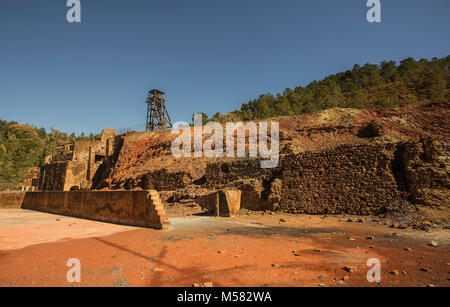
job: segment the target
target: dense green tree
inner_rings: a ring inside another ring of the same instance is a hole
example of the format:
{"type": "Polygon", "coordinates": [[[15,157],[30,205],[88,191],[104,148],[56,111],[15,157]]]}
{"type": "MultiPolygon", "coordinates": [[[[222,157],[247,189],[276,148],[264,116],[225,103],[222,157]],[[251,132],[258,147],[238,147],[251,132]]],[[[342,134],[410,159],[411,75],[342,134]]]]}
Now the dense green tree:
{"type": "Polygon", "coordinates": [[[370,108],[384,108],[407,104],[426,103],[432,101],[448,101],[450,97],[449,88],[450,81],[449,72],[450,56],[439,59],[434,57],[431,61],[424,59],[417,61],[412,58],[403,59],[397,67],[395,61],[383,61],[380,65],[366,64],[362,66],[356,65],[350,70],[329,76],[320,81],[313,81],[305,87],[300,86],[293,89],[285,89],[283,93],[275,96],[268,94],[261,95],[256,99],[251,100],[241,106],[240,110],[232,112],[233,116],[216,114],[212,120],[220,119],[222,122],[226,118],[240,120],[254,120],[283,115],[289,115],[314,112],[335,107],[370,108]]]}
{"type": "Polygon", "coordinates": [[[78,140],[73,133],[69,137],[67,133],[64,133],[52,128],[50,134],[43,128],[38,129],[29,125],[22,125],[12,121],[8,122],[0,119],[0,190],[9,189],[13,189],[27,176],[30,169],[42,165],[46,156],[50,155],[56,145],[63,145],[78,140]]]}
{"type": "Polygon", "coordinates": [[[400,73],[399,73],[395,62],[393,61],[388,61],[390,62],[383,61],[381,64],[381,76],[384,78],[385,82],[389,83],[398,81],[400,78],[400,73]]]}

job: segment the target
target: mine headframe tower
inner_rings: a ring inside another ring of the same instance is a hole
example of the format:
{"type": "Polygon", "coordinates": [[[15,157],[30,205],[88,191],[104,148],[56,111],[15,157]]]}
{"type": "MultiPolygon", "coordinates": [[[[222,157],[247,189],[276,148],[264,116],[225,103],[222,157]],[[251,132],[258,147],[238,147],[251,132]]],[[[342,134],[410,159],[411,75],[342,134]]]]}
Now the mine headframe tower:
{"type": "Polygon", "coordinates": [[[164,98],[165,93],[156,89],[154,89],[148,92],[148,96],[146,102],[148,106],[147,112],[146,131],[164,130],[172,128],[172,123],[165,104],[165,96],[164,98]]]}

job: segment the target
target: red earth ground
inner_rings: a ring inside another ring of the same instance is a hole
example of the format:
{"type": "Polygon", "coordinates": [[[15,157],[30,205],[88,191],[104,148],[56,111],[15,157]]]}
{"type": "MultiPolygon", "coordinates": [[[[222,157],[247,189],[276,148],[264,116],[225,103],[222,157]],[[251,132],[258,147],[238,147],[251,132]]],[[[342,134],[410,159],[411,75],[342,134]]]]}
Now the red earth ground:
{"type": "MultiPolygon", "coordinates": [[[[0,286],[190,286],[212,282],[213,286],[429,286],[450,286],[450,236],[448,230],[435,230],[431,232],[393,229],[376,218],[363,218],[358,222],[348,222],[349,216],[314,216],[258,213],[243,212],[232,218],[217,218],[199,215],[171,217],[171,230],[162,231],[109,224],[18,209],[0,209],[0,286]],[[369,258],[378,258],[381,262],[381,283],[372,284],[367,281],[366,275],[369,268],[366,264],[369,258]],[[81,282],[72,284],[67,281],[66,275],[69,268],[66,264],[69,258],[78,258],[81,264],[81,282]],[[354,267],[354,272],[345,272],[344,267],[354,267]],[[431,241],[439,243],[437,247],[428,246],[431,241]]],[[[360,217],[351,217],[355,221],[360,217]]]]}

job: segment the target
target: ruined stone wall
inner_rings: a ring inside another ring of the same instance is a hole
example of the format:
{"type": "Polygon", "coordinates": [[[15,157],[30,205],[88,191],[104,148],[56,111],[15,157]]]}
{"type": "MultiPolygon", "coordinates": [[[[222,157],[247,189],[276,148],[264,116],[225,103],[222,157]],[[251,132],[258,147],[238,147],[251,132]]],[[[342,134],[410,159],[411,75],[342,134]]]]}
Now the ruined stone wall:
{"type": "Polygon", "coordinates": [[[396,159],[393,164],[394,173],[400,189],[409,195],[408,199],[412,204],[427,206],[427,207],[444,208],[449,206],[450,190],[450,150],[449,145],[429,138],[416,142],[406,142],[399,145],[396,151],[396,159]]]}
{"type": "Polygon", "coordinates": [[[89,181],[87,177],[88,166],[87,162],[73,161],[61,162],[48,164],[41,167],[38,189],[42,191],[69,191],[75,189],[87,189],[89,185],[89,181]]]}
{"type": "Polygon", "coordinates": [[[274,170],[270,169],[262,169],[260,165],[260,160],[257,158],[239,158],[228,161],[224,161],[216,163],[211,163],[207,166],[204,179],[206,187],[216,187],[225,186],[235,181],[239,180],[255,178],[262,178],[271,177],[274,170]]]}
{"type": "Polygon", "coordinates": [[[39,190],[48,191],[64,190],[66,174],[69,161],[62,162],[47,164],[42,166],[40,172],[39,182],[38,186],[39,190]]]}
{"type": "Polygon", "coordinates": [[[74,149],[73,160],[75,161],[86,162],[86,164],[89,160],[89,148],[93,148],[93,152],[99,151],[101,150],[101,146],[102,144],[98,141],[82,141],[80,142],[76,142],[74,145],[74,149]]]}
{"type": "Polygon", "coordinates": [[[252,209],[280,209],[286,212],[294,213],[321,214],[333,213],[374,214],[382,212],[387,205],[397,203],[407,198],[406,194],[399,190],[392,166],[395,159],[397,144],[381,144],[377,145],[346,145],[323,151],[302,153],[295,155],[282,155],[280,165],[274,169],[260,169],[259,159],[242,159],[229,162],[213,163],[208,166],[205,177],[205,186],[214,187],[238,188],[242,190],[242,207],[252,209]]]}
{"type": "Polygon", "coordinates": [[[73,156],[73,153],[60,153],[58,154],[54,154],[51,158],[51,162],[61,162],[65,161],[72,160],[73,156]]]}
{"type": "Polygon", "coordinates": [[[432,140],[421,140],[417,142],[407,142],[355,145],[344,145],[323,151],[306,152],[297,154],[282,155],[279,167],[269,170],[260,169],[258,159],[240,159],[229,162],[213,163],[207,166],[204,185],[209,188],[227,188],[240,189],[242,193],[241,208],[256,209],[279,209],[291,213],[322,214],[334,214],[347,213],[361,215],[378,214],[384,212],[388,206],[400,206],[407,201],[412,203],[435,207],[448,205],[450,182],[448,163],[450,154],[447,146],[432,140]]]}
{"type": "Polygon", "coordinates": [[[387,205],[397,203],[405,197],[399,190],[392,168],[392,164],[395,158],[395,145],[391,144],[373,145],[359,145],[355,146],[347,145],[338,147],[334,149],[320,152],[307,152],[302,154],[286,156],[282,161],[282,170],[280,177],[282,184],[280,208],[284,211],[293,213],[324,214],[330,213],[374,214],[382,212],[387,205]]]}
{"type": "Polygon", "coordinates": [[[114,139],[116,135],[116,129],[104,129],[102,132],[101,139],[102,143],[106,144],[107,139],[114,139]]]}
{"type": "Polygon", "coordinates": [[[70,161],[69,160],[64,183],[64,191],[77,190],[83,190],[88,189],[89,185],[89,181],[87,177],[87,170],[88,170],[86,162],[70,161]]]}
{"type": "Polygon", "coordinates": [[[137,179],[135,183],[127,182],[125,184],[125,188],[131,188],[134,186],[138,186],[144,189],[155,189],[161,191],[175,190],[183,188],[192,181],[192,177],[188,173],[182,172],[168,172],[164,169],[153,172],[150,172],[141,177],[137,179]]]}
{"type": "Polygon", "coordinates": [[[50,163],[45,165],[41,168],[41,172],[38,189],[44,191],[55,191],[88,190],[92,188],[94,178],[101,165],[104,164],[112,153],[112,149],[114,145],[115,129],[107,129],[102,132],[101,140],[82,141],[59,147],[54,152],[50,163]]]}

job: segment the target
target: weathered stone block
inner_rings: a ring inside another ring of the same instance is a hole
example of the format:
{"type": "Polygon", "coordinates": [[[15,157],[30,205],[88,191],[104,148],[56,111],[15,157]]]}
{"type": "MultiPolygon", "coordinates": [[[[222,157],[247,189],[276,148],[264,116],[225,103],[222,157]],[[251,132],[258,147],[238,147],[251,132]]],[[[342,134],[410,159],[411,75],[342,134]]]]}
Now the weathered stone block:
{"type": "Polygon", "coordinates": [[[241,198],[242,192],[239,190],[220,190],[208,195],[200,197],[196,201],[202,208],[215,213],[216,216],[220,216],[227,217],[231,216],[239,211],[241,206],[241,198]]]}
{"type": "Polygon", "coordinates": [[[216,207],[216,215],[228,217],[236,213],[240,210],[241,202],[241,191],[239,190],[222,190],[218,192],[219,198],[218,215],[217,212],[217,204],[216,207]]]}

